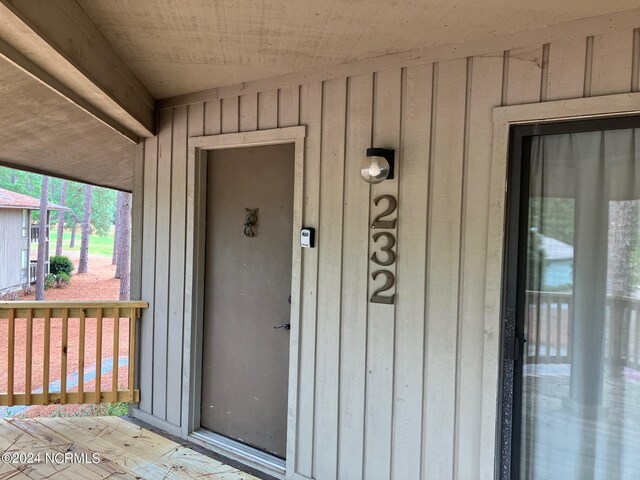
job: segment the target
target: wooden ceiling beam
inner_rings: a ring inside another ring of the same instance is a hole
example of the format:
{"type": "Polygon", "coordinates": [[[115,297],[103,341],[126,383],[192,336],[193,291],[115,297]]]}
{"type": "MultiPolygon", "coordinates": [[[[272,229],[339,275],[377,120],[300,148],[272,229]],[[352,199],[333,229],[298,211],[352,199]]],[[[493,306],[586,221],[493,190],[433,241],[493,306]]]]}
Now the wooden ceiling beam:
{"type": "Polygon", "coordinates": [[[155,103],[153,97],[111,46],[89,17],[74,0],[41,1],[29,0],[0,0],[0,56],[123,136],[135,143],[142,137],[154,136],[155,130],[155,103]]]}

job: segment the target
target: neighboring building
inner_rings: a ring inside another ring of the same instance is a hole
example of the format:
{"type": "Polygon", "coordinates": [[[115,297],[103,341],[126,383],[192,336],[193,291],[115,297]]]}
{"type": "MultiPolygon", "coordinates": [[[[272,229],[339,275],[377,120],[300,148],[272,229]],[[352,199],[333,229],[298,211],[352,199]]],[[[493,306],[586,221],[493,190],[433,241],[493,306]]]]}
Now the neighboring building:
{"type": "Polygon", "coordinates": [[[555,289],[565,287],[570,291],[573,281],[573,269],[574,247],[561,241],[544,235],[540,235],[540,248],[544,253],[542,290],[555,289]]]}
{"type": "MultiPolygon", "coordinates": [[[[31,244],[38,242],[37,225],[32,225],[32,212],[39,209],[39,199],[0,188],[0,296],[18,290],[35,281],[36,260],[31,260],[31,244]]],[[[47,247],[49,240],[49,218],[51,210],[68,211],[67,207],[49,203],[47,215],[47,247]]],[[[49,247],[46,251],[46,270],[48,273],[49,259],[49,247]]]]}

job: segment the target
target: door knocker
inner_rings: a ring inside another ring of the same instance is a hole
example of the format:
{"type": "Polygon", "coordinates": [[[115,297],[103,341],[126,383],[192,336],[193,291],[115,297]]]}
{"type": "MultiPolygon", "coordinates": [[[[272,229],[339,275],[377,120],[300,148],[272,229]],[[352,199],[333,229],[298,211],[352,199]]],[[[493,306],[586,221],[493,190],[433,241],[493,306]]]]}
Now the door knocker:
{"type": "Polygon", "coordinates": [[[248,237],[254,237],[255,233],[254,228],[258,220],[258,215],[259,208],[251,209],[245,208],[246,212],[244,226],[244,235],[248,237]]]}

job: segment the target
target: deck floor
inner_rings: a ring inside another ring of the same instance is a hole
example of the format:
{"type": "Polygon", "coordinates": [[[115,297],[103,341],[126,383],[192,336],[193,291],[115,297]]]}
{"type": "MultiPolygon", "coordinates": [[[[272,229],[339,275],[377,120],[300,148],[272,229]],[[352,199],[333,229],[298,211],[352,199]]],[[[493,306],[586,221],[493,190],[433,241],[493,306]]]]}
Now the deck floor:
{"type": "Polygon", "coordinates": [[[0,480],[37,479],[51,478],[88,480],[109,478],[118,479],[186,479],[205,478],[215,480],[259,480],[253,476],[186,447],[119,417],[74,417],[70,418],[49,418],[0,420],[0,480]],[[19,454],[25,454],[31,458],[25,459],[35,463],[20,463],[19,454]],[[70,457],[75,454],[73,461],[64,461],[63,453],[70,457]],[[93,463],[94,453],[100,459],[99,463],[93,463]],[[7,454],[15,458],[6,459],[7,454]]]}

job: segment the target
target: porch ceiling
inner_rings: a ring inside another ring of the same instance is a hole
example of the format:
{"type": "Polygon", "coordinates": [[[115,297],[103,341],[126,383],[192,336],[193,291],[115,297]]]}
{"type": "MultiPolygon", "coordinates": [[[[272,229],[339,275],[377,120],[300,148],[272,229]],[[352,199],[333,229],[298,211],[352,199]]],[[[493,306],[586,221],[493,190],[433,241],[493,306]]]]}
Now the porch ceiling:
{"type": "Polygon", "coordinates": [[[49,173],[54,175],[114,188],[130,190],[132,186],[132,173],[135,145],[82,110],[4,60],[0,60],[0,164],[49,173]]]}
{"type": "Polygon", "coordinates": [[[317,69],[332,65],[437,45],[465,42],[486,37],[537,28],[561,22],[638,8],[638,0],[536,0],[399,0],[391,2],[387,0],[296,0],[216,0],[77,0],[120,55],[156,98],[160,98],[304,70],[317,69]]]}

